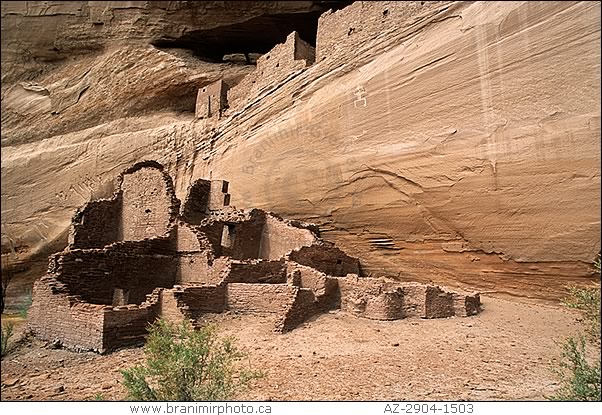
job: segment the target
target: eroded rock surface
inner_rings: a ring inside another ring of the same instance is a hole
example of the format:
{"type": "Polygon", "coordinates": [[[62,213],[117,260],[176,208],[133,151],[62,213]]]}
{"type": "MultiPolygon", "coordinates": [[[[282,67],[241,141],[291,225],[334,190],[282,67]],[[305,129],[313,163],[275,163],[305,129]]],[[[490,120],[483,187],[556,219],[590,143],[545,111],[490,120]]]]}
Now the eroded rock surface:
{"type": "Polygon", "coordinates": [[[117,10],[98,6],[68,5],[75,10],[57,12],[58,2],[27,2],[28,7],[2,4],[2,250],[20,252],[17,260],[25,262],[48,247],[65,245],[70,216],[79,205],[97,197],[109,197],[117,172],[142,159],[158,159],[174,178],[176,194],[182,199],[189,184],[199,177],[222,177],[247,193],[233,196],[232,203],[240,207],[257,207],[320,224],[322,235],[361,260],[366,273],[537,298],[558,298],[566,284],[591,277],[589,263],[600,250],[600,3],[591,2],[360,2],[321,17],[317,24],[315,63],[294,69],[283,77],[275,61],[261,80],[266,85],[252,88],[220,118],[196,119],[193,112],[197,89],[221,78],[240,89],[255,66],[195,60],[212,51],[191,50],[185,33],[202,31],[221,26],[228,15],[228,25],[259,15],[322,11],[310,2],[255,5],[252,11],[213,4],[193,23],[177,2],[155,2],[152,10],[139,5],[117,10]]]}

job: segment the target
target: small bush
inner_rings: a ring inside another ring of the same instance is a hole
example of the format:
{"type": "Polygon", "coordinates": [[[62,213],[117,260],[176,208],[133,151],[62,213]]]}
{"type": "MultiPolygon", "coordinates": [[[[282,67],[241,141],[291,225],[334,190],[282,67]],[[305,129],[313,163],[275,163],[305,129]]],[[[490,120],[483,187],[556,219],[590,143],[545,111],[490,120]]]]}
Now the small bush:
{"type": "Polygon", "coordinates": [[[163,320],[159,320],[149,327],[149,335],[144,349],[146,364],[121,371],[129,400],[154,401],[210,401],[231,399],[235,393],[246,387],[251,380],[262,375],[258,372],[235,368],[236,363],[241,361],[246,355],[235,347],[231,338],[218,338],[215,326],[206,326],[196,331],[187,321],[178,325],[163,320]]]}
{"type": "MultiPolygon", "coordinates": [[[[586,328],[586,336],[581,335],[576,338],[572,337],[568,338],[562,346],[562,353],[560,363],[553,370],[560,379],[560,386],[555,395],[551,396],[549,400],[574,401],[601,401],[601,364],[600,357],[601,333],[600,328],[601,294],[600,288],[589,288],[569,287],[569,295],[563,302],[567,307],[575,309],[581,312],[586,328]],[[594,359],[586,359],[588,347],[592,349],[594,359]]],[[[594,263],[596,271],[600,276],[600,255],[594,263]]]]}
{"type": "Polygon", "coordinates": [[[601,370],[600,361],[596,364],[591,364],[585,359],[586,353],[586,339],[581,335],[578,339],[570,338],[562,345],[562,357],[559,366],[555,371],[560,379],[560,388],[549,400],[562,401],[601,401],[601,370]]]}
{"type": "Polygon", "coordinates": [[[0,356],[3,357],[8,353],[8,343],[9,339],[13,336],[14,326],[12,322],[8,322],[1,325],[0,330],[0,356]]]}

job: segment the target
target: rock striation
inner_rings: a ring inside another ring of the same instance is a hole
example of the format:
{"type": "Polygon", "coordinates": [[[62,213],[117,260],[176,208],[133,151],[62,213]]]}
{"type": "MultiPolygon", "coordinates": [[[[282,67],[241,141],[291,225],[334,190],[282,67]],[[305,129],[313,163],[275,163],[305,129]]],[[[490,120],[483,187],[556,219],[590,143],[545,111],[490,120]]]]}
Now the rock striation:
{"type": "Polygon", "coordinates": [[[2,252],[20,265],[24,284],[40,276],[40,269],[26,267],[67,244],[71,215],[82,203],[112,196],[116,174],[139,160],[157,159],[173,177],[175,195],[184,200],[189,185],[199,178],[226,177],[241,192],[232,196],[232,203],[242,208],[255,207],[319,225],[322,237],[361,259],[365,274],[456,287],[549,300],[562,296],[566,284],[592,280],[590,263],[600,250],[600,3],[589,2],[356,2],[351,5],[319,2],[262,3],[232,8],[229,2],[199,3],[191,13],[188,2],[2,2],[2,252]],[[228,88],[220,117],[195,117],[197,91],[221,79],[228,88]],[[230,46],[253,30],[290,18],[287,33],[274,35],[268,48],[269,29],[254,51],[251,38],[240,51],[230,46]],[[217,54],[258,54],[257,65],[217,60],[217,54]],[[308,35],[309,27],[292,22],[312,20],[315,39],[308,35]],[[209,42],[225,32],[229,45],[209,42]]]}

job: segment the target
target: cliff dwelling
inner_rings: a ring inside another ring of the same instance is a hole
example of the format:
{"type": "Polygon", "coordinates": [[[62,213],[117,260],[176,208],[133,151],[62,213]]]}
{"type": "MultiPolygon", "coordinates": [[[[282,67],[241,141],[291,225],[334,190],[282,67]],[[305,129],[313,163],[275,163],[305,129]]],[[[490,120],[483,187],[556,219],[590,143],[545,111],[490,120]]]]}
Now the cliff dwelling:
{"type": "Polygon", "coordinates": [[[360,261],[320,238],[317,226],[297,221],[291,221],[258,209],[239,210],[229,205],[229,185],[227,181],[199,179],[192,183],[183,204],[175,197],[172,179],[156,161],[143,161],[125,170],[117,179],[117,190],[111,198],[89,202],[73,215],[68,248],[50,257],[48,274],[35,283],[29,321],[30,328],[36,336],[76,349],[106,352],[120,347],[142,343],[149,323],[158,318],[180,321],[186,318],[197,325],[204,315],[225,312],[269,314],[276,318],[275,331],[282,332],[292,330],[314,315],[337,309],[370,319],[395,320],[407,317],[438,318],[473,315],[480,311],[480,295],[445,291],[434,285],[410,284],[362,276],[360,261]]]}

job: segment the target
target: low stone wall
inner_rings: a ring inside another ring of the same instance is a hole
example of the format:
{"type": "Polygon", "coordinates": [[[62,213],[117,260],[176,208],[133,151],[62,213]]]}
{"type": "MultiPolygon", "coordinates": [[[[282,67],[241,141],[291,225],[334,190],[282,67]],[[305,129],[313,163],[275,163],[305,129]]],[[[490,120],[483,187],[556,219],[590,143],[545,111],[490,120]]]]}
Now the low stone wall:
{"type": "Polygon", "coordinates": [[[277,284],[286,283],[286,268],[284,260],[275,261],[259,260],[248,260],[244,261],[236,260],[231,261],[230,265],[230,269],[224,280],[225,283],[266,283],[277,284]]]}
{"type": "Polygon", "coordinates": [[[56,281],[52,275],[47,275],[34,284],[32,295],[32,304],[28,312],[28,326],[35,336],[43,340],[56,341],[67,347],[79,350],[85,350],[104,351],[103,335],[104,319],[103,306],[79,302],[75,297],[67,295],[56,281]]]}
{"type": "Polygon", "coordinates": [[[275,313],[283,315],[287,312],[295,300],[295,296],[298,288],[287,284],[254,284],[232,283],[227,285],[226,292],[226,309],[237,312],[258,313],[275,313]]]}
{"type": "Polygon", "coordinates": [[[348,274],[360,274],[359,260],[346,254],[345,252],[336,247],[331,246],[315,244],[311,246],[306,246],[291,252],[288,256],[289,259],[303,265],[311,267],[331,276],[344,276],[348,274]]]}
{"type": "Polygon", "coordinates": [[[276,324],[274,330],[278,332],[284,332],[292,330],[307,321],[311,316],[316,314],[321,311],[314,293],[311,289],[303,288],[299,288],[295,293],[293,302],[281,318],[276,324]]]}
{"type": "Polygon", "coordinates": [[[366,318],[380,320],[394,320],[404,318],[404,298],[403,293],[400,287],[395,287],[387,288],[383,280],[371,278],[359,278],[356,276],[350,276],[338,279],[341,298],[341,310],[366,318]]]}

